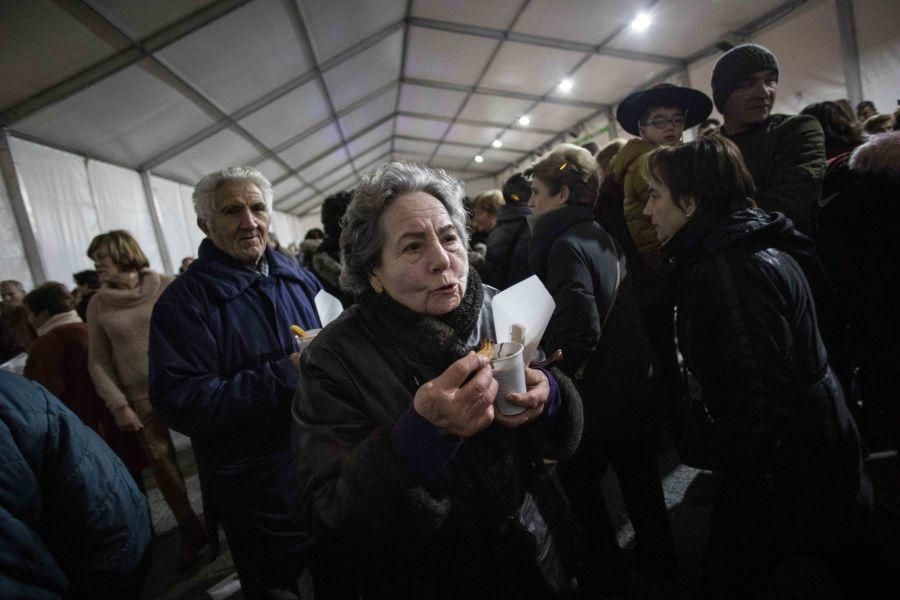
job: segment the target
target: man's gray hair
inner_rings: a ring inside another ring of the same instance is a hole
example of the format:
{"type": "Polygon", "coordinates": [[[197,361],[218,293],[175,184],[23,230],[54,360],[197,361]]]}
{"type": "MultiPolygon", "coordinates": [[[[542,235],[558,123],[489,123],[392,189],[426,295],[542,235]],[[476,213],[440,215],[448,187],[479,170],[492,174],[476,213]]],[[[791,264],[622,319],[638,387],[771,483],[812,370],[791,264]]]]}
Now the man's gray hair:
{"type": "Polygon", "coordinates": [[[464,247],[468,247],[468,234],[466,228],[466,213],[463,204],[463,188],[460,182],[442,170],[430,168],[407,162],[394,162],[384,164],[365,175],[353,194],[352,200],[342,220],[343,227],[340,239],[340,243],[344,266],[340,277],[341,287],[359,296],[370,287],[369,275],[379,262],[383,245],[385,240],[378,219],[396,197],[415,192],[424,192],[436,198],[446,209],[464,247]]]}
{"type": "Polygon", "coordinates": [[[273,192],[271,184],[262,173],[252,167],[242,166],[232,166],[206,175],[196,185],[192,196],[195,210],[197,217],[208,222],[214,213],[215,207],[215,193],[218,186],[227,181],[250,181],[258,187],[262,193],[267,206],[267,212],[272,213],[273,192]]]}

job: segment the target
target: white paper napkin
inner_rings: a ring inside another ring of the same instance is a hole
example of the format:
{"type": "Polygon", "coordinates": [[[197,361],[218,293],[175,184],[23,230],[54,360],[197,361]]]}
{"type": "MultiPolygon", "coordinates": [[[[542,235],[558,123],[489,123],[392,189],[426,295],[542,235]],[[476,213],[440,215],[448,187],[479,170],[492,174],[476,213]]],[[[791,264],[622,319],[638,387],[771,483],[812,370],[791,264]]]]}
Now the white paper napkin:
{"type": "Polygon", "coordinates": [[[315,304],[322,327],[324,327],[339,316],[343,310],[341,302],[334,296],[322,289],[317,294],[314,299],[315,304]]]}
{"type": "Polygon", "coordinates": [[[494,297],[492,305],[494,324],[498,342],[511,341],[511,329],[513,325],[521,325],[525,327],[525,346],[523,357],[525,365],[529,364],[539,344],[555,308],[555,301],[537,276],[532,276],[527,279],[499,293],[494,297]]]}

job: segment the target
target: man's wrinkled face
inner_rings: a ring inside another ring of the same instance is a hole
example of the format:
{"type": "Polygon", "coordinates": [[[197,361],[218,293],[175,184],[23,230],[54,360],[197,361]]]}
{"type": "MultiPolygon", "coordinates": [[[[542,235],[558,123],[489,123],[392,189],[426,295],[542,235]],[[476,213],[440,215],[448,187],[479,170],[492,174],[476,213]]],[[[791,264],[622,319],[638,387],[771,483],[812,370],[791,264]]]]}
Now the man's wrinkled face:
{"type": "Polygon", "coordinates": [[[263,255],[268,241],[268,230],[270,219],[265,199],[261,190],[256,184],[248,180],[229,180],[220,184],[216,189],[212,217],[207,221],[199,218],[198,223],[216,247],[241,263],[251,267],[255,266],[263,255]]]}
{"type": "Polygon", "coordinates": [[[25,295],[25,291],[15,284],[5,283],[0,286],[0,295],[4,304],[8,306],[21,306],[25,295]]]}

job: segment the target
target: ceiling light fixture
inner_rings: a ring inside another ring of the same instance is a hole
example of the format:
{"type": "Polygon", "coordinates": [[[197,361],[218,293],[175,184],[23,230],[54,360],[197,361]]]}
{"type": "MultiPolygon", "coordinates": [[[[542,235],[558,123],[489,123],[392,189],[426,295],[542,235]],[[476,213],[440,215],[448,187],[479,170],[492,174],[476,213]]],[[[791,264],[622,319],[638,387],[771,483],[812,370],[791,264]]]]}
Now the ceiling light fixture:
{"type": "Polygon", "coordinates": [[[484,160],[483,156],[479,155],[476,155],[474,158],[475,162],[478,163],[482,163],[484,160]]]}
{"type": "Polygon", "coordinates": [[[503,146],[502,141],[498,140],[500,139],[496,139],[492,141],[491,146],[494,148],[499,148],[503,146]]]}
{"type": "Polygon", "coordinates": [[[561,81],[558,86],[561,91],[566,92],[570,91],[573,87],[573,83],[572,80],[567,78],[561,81]]]}
{"type": "Polygon", "coordinates": [[[631,23],[631,28],[638,32],[643,32],[649,27],[652,22],[650,15],[642,12],[637,15],[631,23]]]}
{"type": "Polygon", "coordinates": [[[526,115],[522,115],[518,120],[519,125],[525,126],[529,125],[531,121],[529,117],[526,115]]]}

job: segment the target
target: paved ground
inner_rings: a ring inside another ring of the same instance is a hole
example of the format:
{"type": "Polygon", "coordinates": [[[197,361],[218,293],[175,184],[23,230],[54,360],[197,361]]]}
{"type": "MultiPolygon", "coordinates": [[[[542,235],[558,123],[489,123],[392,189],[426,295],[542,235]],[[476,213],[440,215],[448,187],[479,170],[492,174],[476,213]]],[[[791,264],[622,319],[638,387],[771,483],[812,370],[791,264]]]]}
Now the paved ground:
{"type": "MultiPolygon", "coordinates": [[[[710,508],[714,499],[715,477],[711,472],[697,470],[680,464],[673,450],[661,454],[660,462],[665,493],[680,563],[680,573],[677,581],[661,584],[646,598],[662,598],[676,600],[692,598],[700,577],[703,551],[709,531],[708,522],[710,508]]],[[[179,538],[173,517],[148,475],[148,489],[156,537],[152,546],[154,563],[143,596],[145,600],[162,600],[215,599],[242,600],[243,596],[235,579],[231,556],[223,534],[220,530],[221,549],[218,556],[210,557],[207,553],[196,568],[186,573],[179,573],[176,568],[179,546],[179,538]]],[[[624,509],[615,476],[608,474],[604,481],[608,505],[618,532],[620,545],[627,550],[632,543],[633,531],[624,509]]],[[[884,490],[893,482],[894,491],[900,484],[897,477],[898,469],[896,451],[873,454],[865,464],[877,490],[884,490]]],[[[900,557],[900,516],[888,512],[879,505],[875,511],[876,529],[893,561],[900,557]]],[[[188,483],[192,505],[200,512],[199,485],[188,439],[175,434],[179,460],[188,483]]],[[[810,596],[811,587],[805,587],[804,594],[790,597],[819,598],[831,597],[826,590],[810,596]]]]}

